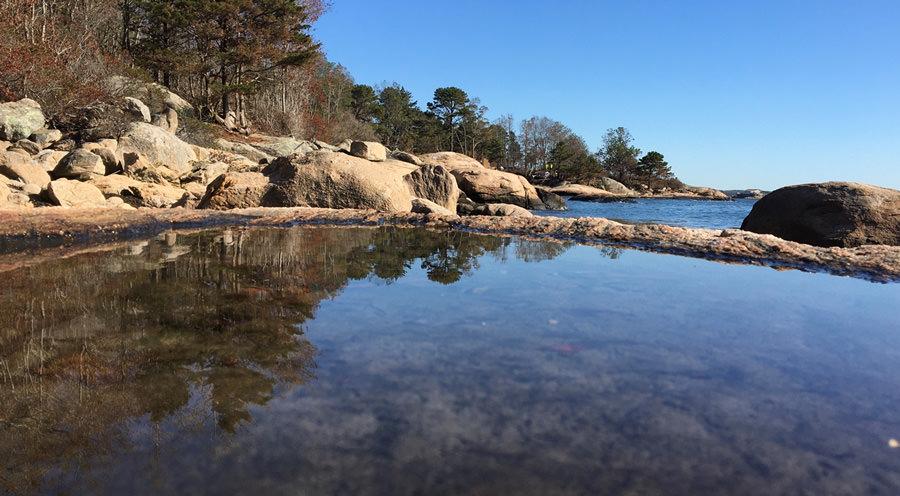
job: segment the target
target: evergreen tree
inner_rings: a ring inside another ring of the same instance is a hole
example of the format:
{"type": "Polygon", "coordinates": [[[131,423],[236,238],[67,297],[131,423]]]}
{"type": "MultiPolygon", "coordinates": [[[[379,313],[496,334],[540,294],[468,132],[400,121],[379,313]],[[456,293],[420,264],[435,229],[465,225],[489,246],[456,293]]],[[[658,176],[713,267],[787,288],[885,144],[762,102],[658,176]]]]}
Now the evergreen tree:
{"type": "Polygon", "coordinates": [[[355,118],[363,122],[371,122],[378,110],[378,100],[374,89],[370,86],[361,84],[357,84],[351,89],[349,106],[351,111],[355,118]]]}
{"type": "Polygon", "coordinates": [[[660,153],[655,151],[650,151],[640,159],[638,166],[638,171],[641,176],[657,179],[670,179],[675,177],[667,161],[664,160],[664,156],[660,153]]]}

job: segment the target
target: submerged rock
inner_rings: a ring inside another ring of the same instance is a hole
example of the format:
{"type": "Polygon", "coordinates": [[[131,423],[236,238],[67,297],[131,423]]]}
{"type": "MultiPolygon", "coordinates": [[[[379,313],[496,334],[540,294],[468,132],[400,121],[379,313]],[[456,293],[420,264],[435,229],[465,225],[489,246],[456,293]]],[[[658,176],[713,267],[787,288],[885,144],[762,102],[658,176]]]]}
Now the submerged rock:
{"type": "Polygon", "coordinates": [[[774,235],[787,240],[819,246],[852,247],[871,244],[890,245],[900,245],[900,191],[865,184],[845,182],[828,182],[784,187],[772,192],[756,202],[751,211],[742,224],[741,229],[757,233],[774,235]]]}

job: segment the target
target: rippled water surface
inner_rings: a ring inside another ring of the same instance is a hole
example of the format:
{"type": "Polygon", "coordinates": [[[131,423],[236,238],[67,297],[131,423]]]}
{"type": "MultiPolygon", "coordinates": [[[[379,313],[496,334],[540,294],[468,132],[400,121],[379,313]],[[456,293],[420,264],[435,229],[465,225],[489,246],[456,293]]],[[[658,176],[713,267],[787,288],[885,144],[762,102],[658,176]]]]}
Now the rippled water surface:
{"type": "Polygon", "coordinates": [[[628,202],[601,202],[567,201],[570,210],[535,212],[539,214],[566,217],[602,217],[628,223],[654,223],[676,226],[721,229],[730,228],[739,228],[743,220],[749,213],[756,200],[750,199],[740,199],[732,201],[720,201],[673,199],[639,199],[628,202]]]}
{"type": "Polygon", "coordinates": [[[717,263],[650,253],[421,230],[342,228],[295,228],[201,233],[119,245],[66,258],[25,255],[3,263],[0,320],[0,493],[93,494],[900,494],[900,450],[890,447],[900,430],[900,287],[832,276],[717,263]]]}

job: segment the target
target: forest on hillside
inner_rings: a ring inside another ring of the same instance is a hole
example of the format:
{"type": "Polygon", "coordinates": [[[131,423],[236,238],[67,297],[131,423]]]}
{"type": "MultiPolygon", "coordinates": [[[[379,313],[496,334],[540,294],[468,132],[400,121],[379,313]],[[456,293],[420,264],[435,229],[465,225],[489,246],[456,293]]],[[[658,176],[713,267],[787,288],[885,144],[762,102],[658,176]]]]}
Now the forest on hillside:
{"type": "Polygon", "coordinates": [[[309,31],[328,6],[321,0],[0,0],[0,28],[5,38],[0,50],[0,101],[28,97],[38,101],[52,119],[63,120],[78,110],[110,102],[117,98],[104,83],[112,74],[160,83],[189,100],[195,109],[191,118],[205,123],[229,122],[235,129],[335,142],[348,138],[380,141],[390,148],[422,153],[447,150],[460,152],[536,180],[576,180],[589,183],[593,177],[609,176],[628,185],[681,186],[662,154],[654,151],[643,154],[626,128],[610,128],[597,150],[592,151],[584,140],[563,123],[541,115],[517,121],[508,113],[492,121],[482,100],[453,85],[434,89],[432,100],[420,104],[400,82],[375,86],[357,83],[345,67],[327,59],[309,31]]]}

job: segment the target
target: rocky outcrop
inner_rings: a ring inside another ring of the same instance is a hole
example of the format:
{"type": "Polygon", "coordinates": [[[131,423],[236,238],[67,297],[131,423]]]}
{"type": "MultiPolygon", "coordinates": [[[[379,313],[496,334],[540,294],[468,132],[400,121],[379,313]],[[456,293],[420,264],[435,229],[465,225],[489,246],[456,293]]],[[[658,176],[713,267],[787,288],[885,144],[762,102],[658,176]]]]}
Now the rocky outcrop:
{"type": "Polygon", "coordinates": [[[437,165],[427,165],[416,169],[405,175],[404,179],[409,186],[412,196],[428,200],[451,212],[457,212],[457,203],[460,191],[453,175],[444,167],[437,165]]]}
{"type": "Polygon", "coordinates": [[[103,176],[106,172],[106,168],[101,157],[84,148],[80,148],[72,151],[65,155],[59,162],[50,175],[55,178],[63,178],[84,180],[88,180],[95,176],[103,176]]]}
{"type": "Polygon", "coordinates": [[[311,206],[333,208],[367,208],[385,212],[410,212],[412,195],[404,176],[413,171],[414,167],[398,161],[374,162],[344,154],[322,150],[302,156],[281,157],[264,171],[273,184],[265,196],[263,204],[271,206],[311,206]]]}
{"type": "Polygon", "coordinates": [[[144,156],[148,162],[154,165],[163,165],[179,173],[191,172],[191,162],[198,159],[192,147],[174,135],[159,127],[145,122],[134,122],[129,127],[126,133],[119,140],[118,145],[120,153],[133,152],[144,156]]]}
{"type": "Polygon", "coordinates": [[[626,195],[614,193],[596,187],[579,184],[564,184],[550,189],[550,191],[558,195],[570,197],[570,199],[581,201],[619,201],[623,199],[637,197],[634,194],[626,195]]]}
{"type": "Polygon", "coordinates": [[[536,190],[524,177],[511,173],[480,167],[458,167],[451,169],[459,187],[472,200],[479,203],[506,203],[520,206],[525,208],[540,209],[545,208],[536,190]]]}
{"type": "Polygon", "coordinates": [[[25,184],[30,184],[38,186],[41,190],[47,188],[51,180],[50,176],[42,167],[31,160],[31,159],[15,153],[4,152],[0,152],[0,174],[9,178],[20,181],[25,184]]]}
{"type": "Polygon", "coordinates": [[[43,128],[45,124],[45,119],[43,113],[39,104],[33,100],[26,98],[21,100],[12,102],[0,103],[0,140],[4,140],[12,142],[27,138],[37,131],[43,128]]]}
{"type": "Polygon", "coordinates": [[[458,168],[484,168],[481,163],[473,158],[463,154],[454,152],[437,152],[418,156],[422,163],[441,165],[451,170],[458,168]]]}
{"type": "Polygon", "coordinates": [[[587,186],[592,186],[614,194],[628,196],[635,196],[637,193],[623,184],[609,177],[601,177],[593,179],[587,186]]]}
{"type": "Polygon", "coordinates": [[[263,198],[270,186],[268,178],[259,172],[243,172],[241,173],[228,173],[220,175],[209,184],[203,197],[197,207],[203,209],[224,210],[238,208],[256,207],[263,204],[263,198]]]}
{"type": "Polygon", "coordinates": [[[872,244],[891,245],[900,245],[900,191],[863,184],[844,182],[822,183],[796,185],[778,189],[756,202],[741,226],[743,230],[765,234],[771,234],[783,239],[819,246],[853,247],[872,244]]]}
{"type": "Polygon", "coordinates": [[[718,200],[728,200],[731,198],[721,191],[712,188],[691,186],[685,186],[684,189],[687,193],[703,199],[718,200]]]}
{"type": "Polygon", "coordinates": [[[107,206],[106,199],[101,191],[95,186],[89,183],[66,179],[52,180],[48,188],[49,197],[54,204],[65,207],[102,207],[107,206]]]}
{"type": "Polygon", "coordinates": [[[768,192],[757,189],[746,189],[744,190],[723,190],[722,192],[729,196],[732,199],[759,199],[765,196],[768,192]]]}
{"type": "Polygon", "coordinates": [[[418,198],[412,198],[412,212],[416,213],[441,215],[450,216],[457,216],[456,212],[452,211],[426,199],[418,198]]]}
{"type": "Polygon", "coordinates": [[[387,158],[387,149],[381,144],[376,142],[360,141],[352,141],[350,148],[350,154],[354,156],[375,162],[385,161],[387,158]]]}

